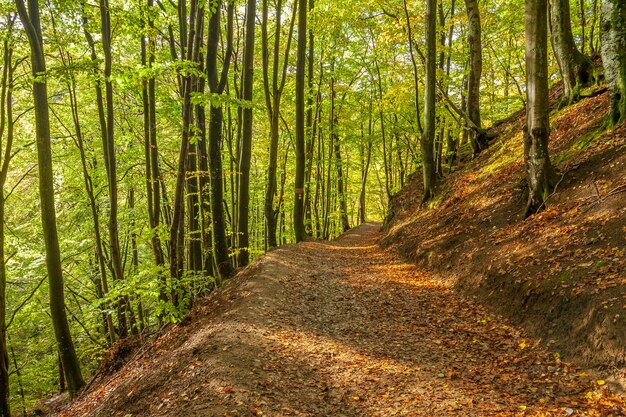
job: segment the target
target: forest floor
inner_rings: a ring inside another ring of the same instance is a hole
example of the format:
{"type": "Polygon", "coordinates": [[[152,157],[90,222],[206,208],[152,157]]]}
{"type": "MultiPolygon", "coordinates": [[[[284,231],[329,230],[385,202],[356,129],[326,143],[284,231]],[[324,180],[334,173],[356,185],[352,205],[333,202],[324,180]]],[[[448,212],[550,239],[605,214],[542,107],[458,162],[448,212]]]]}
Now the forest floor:
{"type": "Polygon", "coordinates": [[[376,242],[382,237],[379,224],[365,224],[330,242],[306,242],[270,251],[215,293],[199,301],[188,319],[139,351],[119,372],[97,378],[88,393],[60,412],[60,416],[296,416],[455,416],[624,415],[626,408],[619,398],[611,397],[603,381],[580,370],[539,346],[539,342],[453,289],[450,281],[401,260],[393,249],[382,249],[376,242]]]}
{"type": "Polygon", "coordinates": [[[559,84],[551,90],[552,113],[549,145],[551,158],[560,175],[558,185],[542,212],[525,219],[526,189],[523,154],[523,128],[526,122],[524,110],[518,112],[493,130],[499,137],[477,157],[457,166],[440,183],[437,198],[427,210],[419,209],[422,188],[420,175],[412,177],[390,203],[391,213],[381,245],[397,250],[401,257],[450,283],[458,293],[474,297],[491,311],[498,313],[514,325],[523,328],[545,348],[582,367],[599,371],[614,390],[626,391],[626,122],[608,131],[604,126],[609,100],[605,87],[596,87],[585,99],[562,109],[555,109],[561,92],[559,84]]]}

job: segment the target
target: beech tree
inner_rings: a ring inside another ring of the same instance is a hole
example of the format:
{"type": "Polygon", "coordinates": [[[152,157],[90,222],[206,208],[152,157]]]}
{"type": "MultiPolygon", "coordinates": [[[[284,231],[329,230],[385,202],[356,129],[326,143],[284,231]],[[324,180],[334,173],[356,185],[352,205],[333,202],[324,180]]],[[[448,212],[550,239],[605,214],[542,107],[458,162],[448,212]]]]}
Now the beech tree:
{"type": "Polygon", "coordinates": [[[2,77],[0,81],[0,142],[5,144],[0,150],[0,275],[0,417],[10,417],[9,384],[9,355],[7,347],[6,324],[7,301],[6,296],[7,275],[5,245],[5,194],[7,178],[14,140],[13,87],[16,64],[13,53],[13,45],[12,32],[16,16],[11,14],[7,19],[6,33],[3,34],[2,51],[3,56],[2,65],[2,77]]]}
{"type": "Polygon", "coordinates": [[[307,0],[298,0],[298,35],[297,52],[296,75],[296,98],[295,109],[296,113],[295,118],[296,142],[296,169],[294,187],[295,198],[294,203],[294,212],[293,216],[295,236],[297,242],[304,240],[306,233],[304,221],[304,195],[305,167],[306,163],[305,156],[305,89],[307,30],[307,0]]]}
{"type": "Polygon", "coordinates": [[[552,0],[550,3],[550,30],[553,49],[562,75],[564,86],[564,103],[570,103],[576,100],[580,97],[580,89],[586,86],[593,81],[593,65],[590,59],[581,53],[576,46],[572,32],[570,14],[570,8],[569,1],[565,0],[552,0]]]}
{"type": "Polygon", "coordinates": [[[246,32],[244,50],[242,90],[242,99],[250,103],[243,109],[241,153],[239,160],[239,173],[238,224],[238,264],[245,267],[249,262],[249,228],[250,172],[252,146],[253,108],[251,103],[253,96],[254,59],[255,33],[256,7],[256,0],[248,0],[246,11],[246,32]]]}
{"type": "Polygon", "coordinates": [[[602,0],[601,27],[602,53],[605,75],[611,96],[611,105],[609,115],[609,123],[614,126],[626,118],[626,8],[620,0],[602,0]]]}
{"type": "Polygon", "coordinates": [[[427,0],[426,15],[426,67],[424,109],[425,114],[424,119],[424,131],[421,140],[421,150],[423,178],[424,189],[423,194],[422,203],[428,202],[434,195],[434,190],[436,178],[436,170],[434,158],[435,118],[436,65],[437,23],[436,0],[427,0]]]}
{"type": "Polygon", "coordinates": [[[527,122],[524,139],[524,156],[527,174],[528,192],[528,201],[525,215],[530,215],[542,209],[556,182],[556,173],[551,163],[548,148],[548,140],[550,133],[549,119],[548,78],[547,19],[548,7],[547,0],[526,0],[525,22],[526,30],[526,79],[527,109],[527,122]]]}
{"type": "Polygon", "coordinates": [[[482,73],[482,32],[481,27],[480,12],[477,0],[465,0],[465,2],[468,18],[468,34],[469,56],[469,63],[467,103],[467,114],[472,123],[471,130],[472,130],[471,143],[474,154],[475,155],[487,146],[485,133],[481,127],[480,104],[480,85],[482,73]]]}
{"type": "MultiPolygon", "coordinates": [[[[417,174],[424,184],[423,207],[437,205],[436,184],[488,146],[486,130],[527,105],[528,123],[524,150],[508,156],[525,159],[528,192],[527,215],[542,209],[554,191],[556,173],[550,162],[547,93],[556,63],[562,64],[564,55],[578,57],[602,48],[606,79],[612,98],[611,121],[614,126],[624,119],[624,17],[620,2],[587,0],[568,11],[566,1],[551,2],[552,20],[548,20],[546,2],[529,1],[528,22],[518,19],[523,1],[484,3],[476,0],[428,2],[298,0],[224,1],[102,0],[86,2],[18,0],[0,3],[0,42],[2,59],[0,107],[0,185],[6,199],[0,203],[0,322],[6,322],[0,341],[0,403],[29,410],[42,393],[68,388],[74,393],[82,384],[81,368],[92,370],[113,345],[125,346],[127,337],[149,338],[186,316],[195,298],[221,286],[240,268],[271,248],[312,238],[332,239],[358,223],[392,218],[389,202],[417,174]],[[45,234],[32,213],[41,208],[45,234]],[[554,49],[547,51],[549,21],[554,49]],[[527,22],[529,37],[521,37],[527,22]],[[52,308],[40,308],[50,298],[52,308]],[[46,325],[52,316],[55,330],[46,325]]],[[[584,80],[575,78],[565,90],[577,92],[584,80]]],[[[480,165],[489,155],[477,157],[471,166],[480,165]]]]}
{"type": "Polygon", "coordinates": [[[37,0],[29,0],[28,9],[23,0],[15,0],[19,16],[27,35],[31,51],[31,66],[33,81],[33,96],[36,125],[36,140],[38,159],[40,204],[46,252],[46,262],[48,273],[50,305],[50,309],[57,345],[70,395],[74,396],[85,384],[70,332],[65,306],[65,295],[63,275],[57,229],[50,135],[50,123],[48,105],[48,96],[46,76],[46,65],[39,7],[37,0]]]}
{"type": "MultiPolygon", "coordinates": [[[[211,212],[213,239],[213,249],[219,277],[227,278],[233,274],[234,268],[230,261],[229,251],[226,234],[226,226],[224,208],[222,151],[223,141],[223,103],[218,99],[210,100],[210,108],[208,146],[211,198],[211,212]]],[[[233,48],[233,30],[234,6],[233,2],[228,2],[226,45],[221,72],[218,76],[218,69],[217,62],[221,28],[220,29],[221,0],[215,0],[211,5],[211,12],[208,30],[206,58],[206,69],[209,92],[218,96],[224,92],[227,84],[233,48]]]]}
{"type": "Polygon", "coordinates": [[[269,248],[277,246],[276,230],[280,206],[275,208],[275,199],[277,192],[277,185],[278,151],[280,131],[281,102],[287,79],[287,71],[295,21],[298,3],[294,2],[293,13],[290,23],[289,30],[281,67],[281,36],[283,5],[283,0],[276,1],[275,12],[273,51],[270,55],[269,48],[268,17],[269,13],[268,0],[263,0],[262,23],[261,29],[262,37],[263,80],[266,105],[270,127],[270,139],[268,161],[267,181],[264,204],[264,211],[266,226],[266,241],[269,248]],[[270,56],[272,57],[270,66],[270,56]]]}

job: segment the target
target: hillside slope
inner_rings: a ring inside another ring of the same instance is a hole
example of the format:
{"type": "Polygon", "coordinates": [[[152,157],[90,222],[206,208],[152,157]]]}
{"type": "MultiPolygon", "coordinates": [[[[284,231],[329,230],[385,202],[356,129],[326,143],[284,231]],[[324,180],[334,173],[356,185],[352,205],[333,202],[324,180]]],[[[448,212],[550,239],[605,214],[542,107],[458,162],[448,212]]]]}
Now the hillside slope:
{"type": "Polygon", "coordinates": [[[377,247],[380,225],[366,224],[331,242],[308,242],[285,247],[268,253],[212,295],[203,300],[184,324],[176,326],[144,349],[115,374],[95,379],[89,391],[59,414],[64,417],[75,416],[137,417],[142,416],[394,416],[453,416],[568,415],[575,413],[596,416],[626,413],[626,408],[620,398],[610,398],[597,382],[541,348],[518,329],[508,325],[470,299],[460,295],[439,277],[400,260],[394,252],[377,247]]]}
{"type": "Polygon", "coordinates": [[[393,215],[383,244],[396,247],[403,257],[442,276],[463,293],[477,296],[479,300],[514,323],[525,328],[552,350],[585,367],[601,369],[610,373],[615,384],[624,383],[626,355],[626,124],[605,133],[600,129],[609,104],[608,94],[603,93],[552,114],[550,148],[553,162],[563,176],[554,195],[550,197],[545,211],[524,220],[523,127],[526,120],[522,111],[494,130],[500,135],[491,147],[474,160],[458,168],[442,182],[435,207],[430,210],[418,210],[421,193],[420,178],[416,177],[392,200],[391,209],[393,215]]]}

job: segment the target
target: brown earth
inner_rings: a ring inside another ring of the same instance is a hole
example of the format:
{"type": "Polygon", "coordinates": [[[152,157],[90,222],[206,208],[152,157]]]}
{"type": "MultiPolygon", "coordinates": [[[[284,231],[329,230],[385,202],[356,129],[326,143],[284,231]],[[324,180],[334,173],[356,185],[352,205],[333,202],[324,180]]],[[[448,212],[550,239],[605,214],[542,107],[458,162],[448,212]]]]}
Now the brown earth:
{"type": "Polygon", "coordinates": [[[539,346],[539,342],[453,289],[451,280],[400,260],[395,251],[378,247],[380,224],[366,224],[331,242],[307,242],[278,249],[268,253],[212,295],[199,301],[189,318],[140,351],[118,373],[94,380],[89,391],[61,412],[61,416],[277,416],[408,416],[623,415],[626,410],[618,398],[610,398],[603,381],[597,381],[539,346]]]}
{"type": "MultiPolygon", "coordinates": [[[[523,218],[525,204],[522,129],[526,120],[522,112],[494,129],[500,135],[492,146],[475,159],[457,169],[442,182],[439,193],[440,197],[431,210],[418,210],[421,193],[420,178],[415,178],[392,201],[393,220],[389,222],[384,244],[396,248],[402,257],[440,276],[463,294],[476,296],[479,301],[542,341],[542,345],[581,366],[603,371],[615,389],[623,389],[626,370],[626,123],[611,131],[601,131],[609,103],[608,95],[603,93],[552,114],[550,146],[551,156],[562,176],[556,192],[548,201],[545,211],[527,219],[523,218]]],[[[554,102],[559,91],[553,91],[554,102]]]]}

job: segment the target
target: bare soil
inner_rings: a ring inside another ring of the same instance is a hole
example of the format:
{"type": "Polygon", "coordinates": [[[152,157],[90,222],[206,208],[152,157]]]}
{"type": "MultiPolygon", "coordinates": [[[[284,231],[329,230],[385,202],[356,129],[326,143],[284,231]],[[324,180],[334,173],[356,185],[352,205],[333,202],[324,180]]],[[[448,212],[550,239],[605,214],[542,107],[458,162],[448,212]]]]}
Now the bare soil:
{"type": "Polygon", "coordinates": [[[376,243],[382,235],[378,224],[366,224],[331,242],[307,242],[271,251],[209,297],[199,301],[191,316],[135,355],[119,372],[94,380],[89,391],[58,414],[62,416],[279,416],[407,416],[622,415],[626,411],[619,398],[610,398],[603,381],[592,378],[539,346],[539,341],[482,307],[473,298],[458,294],[449,279],[401,260],[395,251],[382,249],[376,243]]]}

